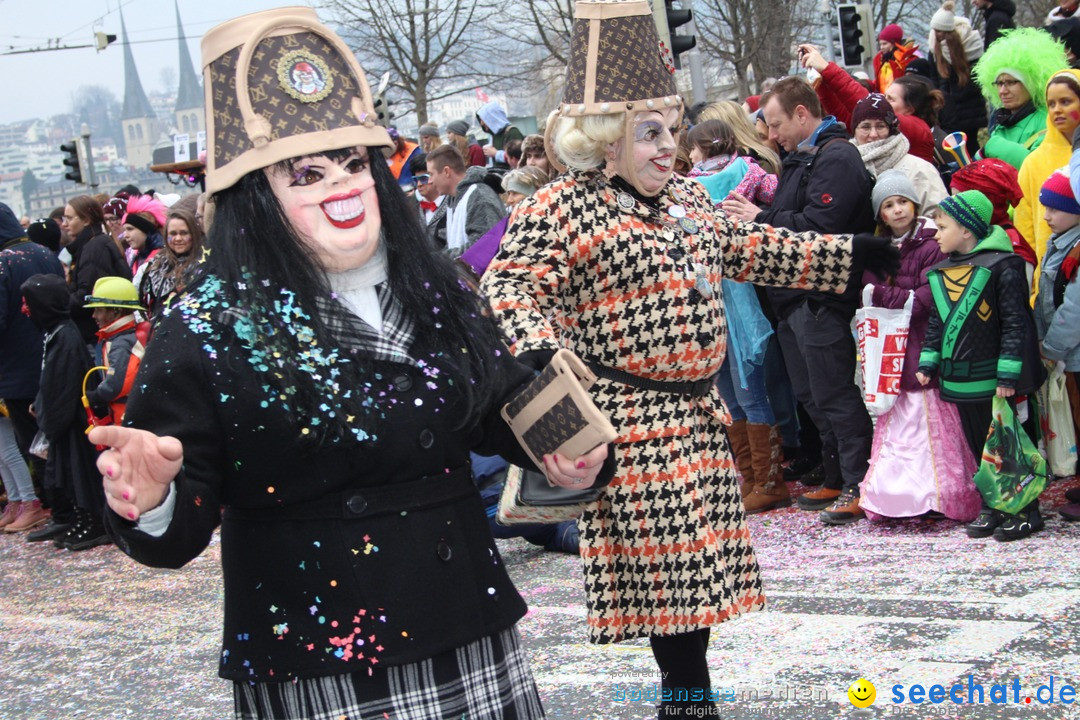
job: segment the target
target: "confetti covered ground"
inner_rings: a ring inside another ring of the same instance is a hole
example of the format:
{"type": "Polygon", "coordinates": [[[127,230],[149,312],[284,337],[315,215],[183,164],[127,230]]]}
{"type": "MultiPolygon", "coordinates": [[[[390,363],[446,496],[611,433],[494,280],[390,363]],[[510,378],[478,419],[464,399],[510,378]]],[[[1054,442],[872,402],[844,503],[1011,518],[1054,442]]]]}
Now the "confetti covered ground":
{"type": "MultiPolygon", "coordinates": [[[[709,657],[713,683],[723,699],[720,718],[809,720],[856,717],[1057,720],[1080,717],[1080,706],[1060,703],[1063,685],[1080,689],[1080,572],[1080,523],[1070,525],[1048,510],[1046,531],[1020,543],[968,539],[955,521],[915,519],[826,529],[814,514],[789,509],[750,518],[770,609],[714,628],[709,657]],[[955,685],[966,703],[969,683],[983,686],[984,704],[892,702],[896,687],[955,685]],[[847,699],[847,687],[860,677],[876,685],[877,702],[866,711],[856,711],[847,699]],[[1037,696],[1054,676],[1054,704],[1042,704],[1037,696]],[[991,703],[994,684],[1005,686],[1007,703],[991,703]]],[[[0,720],[151,718],[203,720],[231,716],[231,689],[215,675],[221,617],[220,549],[215,542],[206,553],[181,571],[154,570],[136,565],[111,546],[74,554],[12,535],[0,535],[0,720]]],[[[555,720],[614,720],[656,717],[650,691],[659,681],[646,643],[594,647],[585,643],[583,595],[578,559],[514,541],[500,541],[510,572],[532,609],[520,626],[549,717],[555,720]]],[[[1043,498],[1045,508],[1061,506],[1065,488],[1080,486],[1078,477],[1052,484],[1043,498]]]]}

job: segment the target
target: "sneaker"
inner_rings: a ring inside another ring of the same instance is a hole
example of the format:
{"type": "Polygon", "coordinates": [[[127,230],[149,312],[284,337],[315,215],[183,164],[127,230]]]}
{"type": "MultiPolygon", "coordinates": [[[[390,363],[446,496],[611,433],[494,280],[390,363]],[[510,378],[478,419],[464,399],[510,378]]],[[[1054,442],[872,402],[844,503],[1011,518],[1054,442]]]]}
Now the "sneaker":
{"type": "Polygon", "coordinates": [[[800,509],[809,511],[822,510],[832,505],[835,500],[840,497],[841,491],[838,489],[823,487],[816,490],[803,494],[797,498],[796,503],[800,509]]]}
{"type": "Polygon", "coordinates": [[[1036,501],[1019,513],[1006,515],[1005,519],[994,531],[993,535],[994,539],[1000,542],[1006,542],[1023,539],[1043,529],[1044,525],[1038,505],[1036,501]]]}
{"type": "Polygon", "coordinates": [[[825,525],[844,525],[853,523],[865,517],[865,512],[859,507],[860,496],[855,490],[844,490],[829,508],[821,512],[820,519],[825,525]]]}
{"type": "Polygon", "coordinates": [[[988,537],[994,534],[997,527],[1001,525],[1005,518],[1005,513],[988,507],[984,506],[975,520],[966,525],[966,533],[969,538],[977,539],[988,537]]]}
{"type": "Polygon", "coordinates": [[[67,533],[72,527],[71,523],[57,522],[54,517],[44,526],[30,532],[26,535],[27,542],[39,542],[48,540],[52,540],[67,533]]]}
{"type": "Polygon", "coordinates": [[[40,501],[36,500],[28,502],[23,502],[18,517],[11,523],[2,529],[7,533],[15,533],[29,530],[47,522],[50,518],[51,514],[49,510],[42,508],[40,501]]]}
{"type": "Polygon", "coordinates": [[[1072,522],[1080,521],[1080,502],[1072,502],[1059,509],[1059,512],[1062,518],[1067,521],[1072,522]]]}

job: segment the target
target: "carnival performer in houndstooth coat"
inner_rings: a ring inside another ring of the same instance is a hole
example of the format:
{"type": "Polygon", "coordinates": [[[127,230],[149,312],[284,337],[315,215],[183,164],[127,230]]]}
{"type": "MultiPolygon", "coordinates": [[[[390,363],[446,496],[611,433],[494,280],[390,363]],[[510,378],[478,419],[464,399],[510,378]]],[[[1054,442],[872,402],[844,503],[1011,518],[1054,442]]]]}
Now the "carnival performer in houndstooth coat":
{"type": "Polygon", "coordinates": [[[717,214],[703,186],[672,175],[682,103],[660,54],[645,49],[659,47],[646,2],[578,1],[564,101],[548,128],[549,146],[570,170],[518,206],[482,285],[518,359],[541,368],[558,347],[567,347],[585,360],[600,378],[590,392],[618,429],[616,478],[580,520],[590,641],[601,644],[648,636],[664,680],[660,717],[681,717],[693,706],[711,705],[706,653],[709,627],[766,604],[744,514],[725,426],[730,420],[713,382],[726,353],[727,327],[720,288],[721,279],[841,292],[865,267],[895,264],[895,257],[873,237],[823,236],[731,221],[717,214]],[[622,53],[628,43],[642,51],[622,53]]]}

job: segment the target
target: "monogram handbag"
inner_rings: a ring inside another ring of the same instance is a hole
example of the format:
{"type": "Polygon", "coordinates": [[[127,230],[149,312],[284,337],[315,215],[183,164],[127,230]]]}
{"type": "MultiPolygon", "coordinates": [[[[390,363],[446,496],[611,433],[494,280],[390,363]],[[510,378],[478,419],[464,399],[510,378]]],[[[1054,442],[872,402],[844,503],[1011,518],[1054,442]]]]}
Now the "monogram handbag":
{"type": "MultiPolygon", "coordinates": [[[[562,349],[557,352],[544,370],[512,401],[502,408],[502,415],[538,469],[543,466],[543,456],[557,452],[565,458],[579,457],[601,444],[613,441],[618,436],[606,415],[596,407],[587,391],[597,378],[581,360],[568,350],[562,349]]],[[[595,500],[604,486],[575,490],[551,485],[543,471],[510,467],[500,499],[497,521],[504,525],[527,523],[553,523],[576,518],[587,504],[595,500]]]]}

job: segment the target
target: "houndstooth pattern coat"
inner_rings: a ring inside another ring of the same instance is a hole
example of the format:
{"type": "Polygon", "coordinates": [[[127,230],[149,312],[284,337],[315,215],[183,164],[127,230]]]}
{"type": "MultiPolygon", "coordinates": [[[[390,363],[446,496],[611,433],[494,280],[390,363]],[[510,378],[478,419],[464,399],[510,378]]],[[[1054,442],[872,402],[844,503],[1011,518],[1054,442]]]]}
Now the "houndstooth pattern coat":
{"type": "MultiPolygon", "coordinates": [[[[517,207],[500,248],[481,284],[516,353],[567,347],[583,358],[635,375],[661,381],[696,381],[718,373],[726,352],[726,325],[720,286],[721,277],[756,283],[839,291],[847,285],[852,264],[850,236],[822,236],[733,221],[715,213],[707,192],[696,182],[673,176],[653,209],[608,185],[599,173],[569,172],[517,207]]],[[[731,422],[715,388],[704,398],[640,389],[600,378],[591,391],[620,434],[614,444],[618,467],[614,480],[580,519],[590,641],[604,644],[642,636],[678,634],[704,628],[765,605],[758,568],[745,521],[725,424],[731,422]]]]}

